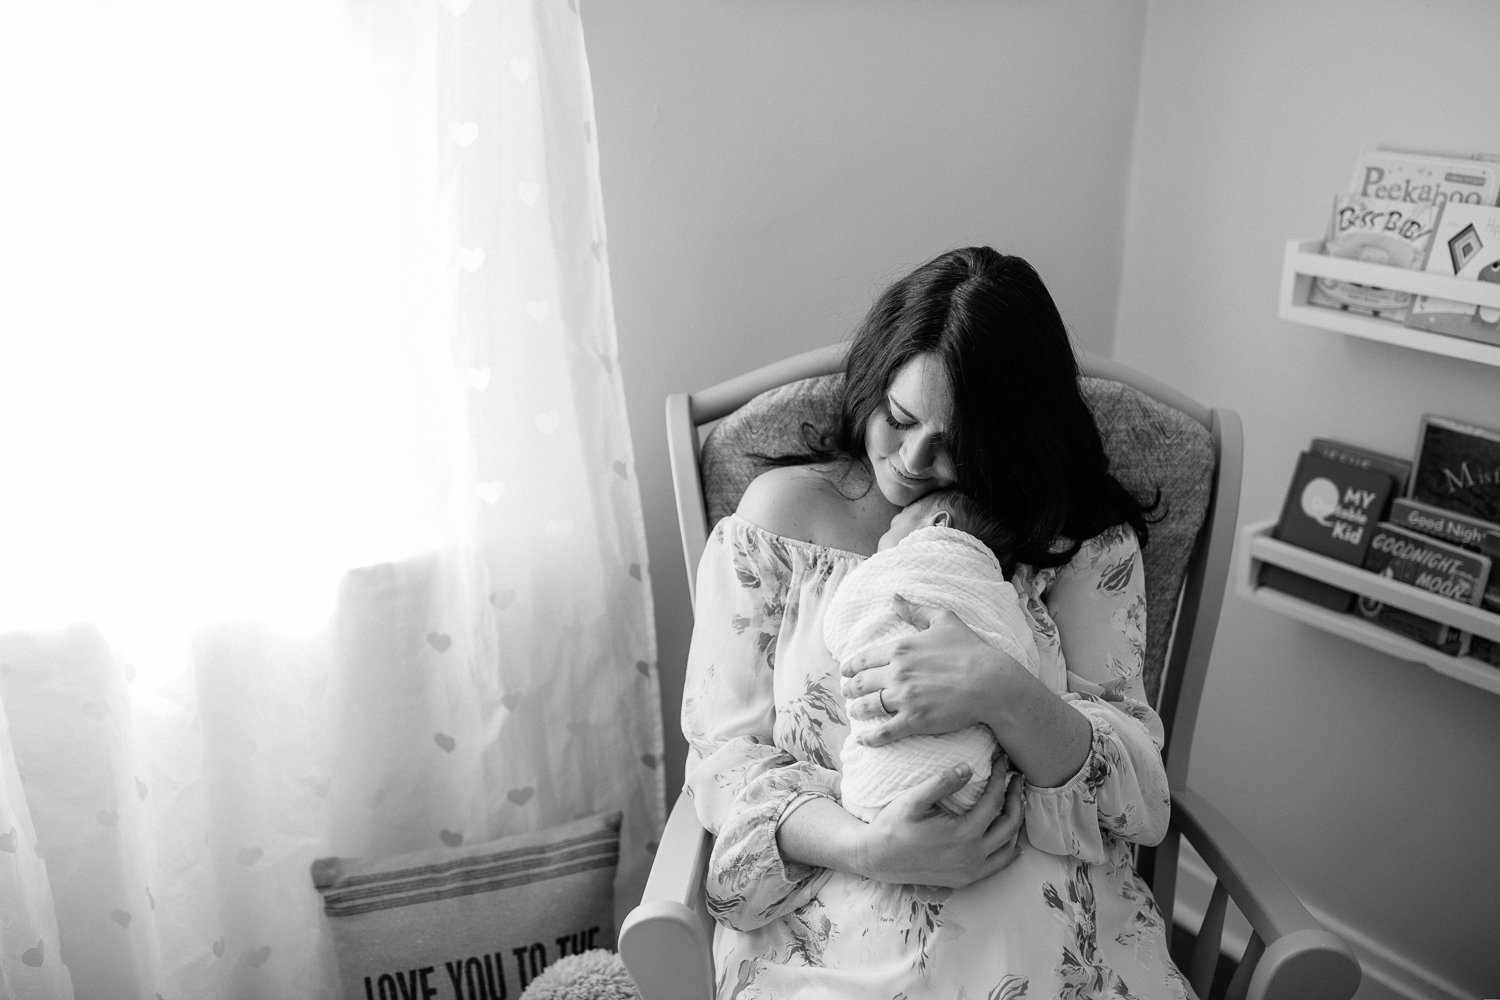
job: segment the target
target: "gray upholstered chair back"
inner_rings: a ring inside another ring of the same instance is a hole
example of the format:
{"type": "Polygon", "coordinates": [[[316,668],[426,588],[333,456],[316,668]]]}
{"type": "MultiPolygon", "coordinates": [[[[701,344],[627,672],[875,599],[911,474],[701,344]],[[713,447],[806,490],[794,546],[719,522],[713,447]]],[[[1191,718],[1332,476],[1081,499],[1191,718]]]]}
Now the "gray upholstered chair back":
{"type": "MultiPolygon", "coordinates": [[[[1081,388],[1098,424],[1114,475],[1135,495],[1150,500],[1160,489],[1160,500],[1143,554],[1147,594],[1147,643],[1144,681],[1149,698],[1156,704],[1179,596],[1212,493],[1215,464],[1214,441],[1202,422],[1121,382],[1084,377],[1081,388]]],[[[801,451],[803,424],[825,429],[836,422],[840,374],[797,381],[762,393],[717,424],[705,440],[701,455],[701,474],[709,527],[734,510],[750,481],[766,467],[751,456],[801,451]]]]}

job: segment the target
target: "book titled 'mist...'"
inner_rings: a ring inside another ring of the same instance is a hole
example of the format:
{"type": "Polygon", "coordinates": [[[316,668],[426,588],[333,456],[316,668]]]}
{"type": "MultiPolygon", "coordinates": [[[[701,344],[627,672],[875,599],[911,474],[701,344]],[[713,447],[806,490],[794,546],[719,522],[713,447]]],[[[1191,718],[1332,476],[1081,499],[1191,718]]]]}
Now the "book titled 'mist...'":
{"type": "MultiPolygon", "coordinates": [[[[1393,488],[1392,476],[1375,470],[1361,468],[1307,451],[1300,458],[1273,538],[1358,567],[1363,564],[1375,525],[1383,515],[1393,488]]],[[[1348,612],[1354,605],[1353,593],[1267,563],[1262,568],[1260,583],[1334,610],[1348,612]]]]}

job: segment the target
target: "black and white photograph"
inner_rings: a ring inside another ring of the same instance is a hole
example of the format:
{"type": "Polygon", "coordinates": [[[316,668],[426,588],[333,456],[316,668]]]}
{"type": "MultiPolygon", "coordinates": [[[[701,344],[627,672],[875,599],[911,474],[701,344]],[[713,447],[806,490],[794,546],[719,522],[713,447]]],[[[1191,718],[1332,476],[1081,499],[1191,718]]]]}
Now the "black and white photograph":
{"type": "Polygon", "coordinates": [[[0,0],[0,1000],[1500,1000],[1500,120],[1486,94],[1500,45],[1500,4],[1485,0],[186,0],[0,0]]]}

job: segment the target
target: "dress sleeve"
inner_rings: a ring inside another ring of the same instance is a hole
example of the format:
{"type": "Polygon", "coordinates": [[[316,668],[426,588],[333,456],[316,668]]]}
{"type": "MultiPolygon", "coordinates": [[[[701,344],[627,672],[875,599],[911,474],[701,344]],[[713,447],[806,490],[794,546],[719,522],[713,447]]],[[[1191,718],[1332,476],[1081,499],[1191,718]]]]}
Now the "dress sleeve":
{"type": "Polygon", "coordinates": [[[828,878],[829,870],[787,861],[780,854],[775,835],[783,819],[816,796],[838,800],[839,774],[775,745],[773,677],[778,636],[790,601],[794,600],[792,563],[785,545],[775,536],[737,518],[725,518],[711,534],[698,569],[695,620],[684,685],[682,724],[689,747],[685,784],[702,825],[716,836],[707,871],[706,894],[710,910],[722,924],[749,931],[807,903],[828,878]]]}
{"type": "Polygon", "coordinates": [[[1104,863],[1109,852],[1106,837],[1154,846],[1165,836],[1170,815],[1170,792],[1161,756],[1163,729],[1160,719],[1147,702],[1141,677],[1144,656],[1146,601],[1140,548],[1132,528],[1122,524],[1084,543],[1073,560],[1059,570],[1046,597],[1047,608],[1057,627],[1070,688],[1062,697],[1088,719],[1093,731],[1088,759],[1070,781],[1054,788],[1026,787],[1028,838],[1039,849],[1096,863],[1104,863]]]}

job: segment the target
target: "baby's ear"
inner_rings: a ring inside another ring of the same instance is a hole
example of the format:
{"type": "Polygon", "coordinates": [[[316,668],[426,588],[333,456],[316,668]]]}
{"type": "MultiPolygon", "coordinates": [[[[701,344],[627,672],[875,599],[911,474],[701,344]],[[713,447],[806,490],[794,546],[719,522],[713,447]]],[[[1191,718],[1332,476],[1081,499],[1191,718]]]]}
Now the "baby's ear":
{"type": "Polygon", "coordinates": [[[951,526],[951,515],[949,511],[940,509],[932,515],[930,524],[934,526],[942,526],[947,527],[951,526]]]}

